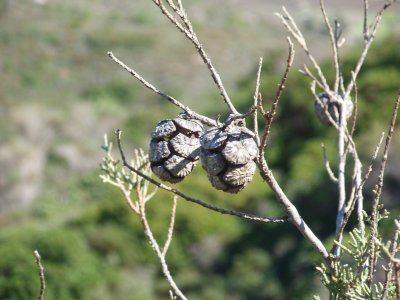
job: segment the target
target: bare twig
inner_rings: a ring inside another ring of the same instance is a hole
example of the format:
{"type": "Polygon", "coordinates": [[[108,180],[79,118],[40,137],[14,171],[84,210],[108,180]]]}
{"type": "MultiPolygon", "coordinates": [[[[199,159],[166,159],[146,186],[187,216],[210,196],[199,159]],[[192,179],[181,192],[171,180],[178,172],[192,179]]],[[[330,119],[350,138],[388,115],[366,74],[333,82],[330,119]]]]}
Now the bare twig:
{"type": "Polygon", "coordinates": [[[133,202],[130,195],[131,194],[130,191],[127,190],[123,184],[122,183],[119,187],[124,196],[124,197],[130,208],[135,214],[139,215],[140,211],[139,212],[139,207],[138,203],[133,203],[133,202]]]}
{"type": "MultiPolygon", "coordinates": [[[[342,236],[338,234],[342,226],[345,215],[346,186],[345,185],[345,168],[346,162],[345,147],[346,131],[347,127],[346,114],[347,105],[342,101],[340,105],[339,122],[338,148],[338,190],[339,194],[338,207],[338,211],[336,221],[336,234],[338,238],[337,242],[341,244],[342,236]]],[[[334,253],[335,256],[340,256],[340,249],[341,248],[337,247],[334,253]]]]}
{"type": "Polygon", "coordinates": [[[226,125],[235,120],[242,119],[244,119],[250,116],[254,116],[255,115],[257,110],[257,106],[252,105],[248,110],[248,111],[242,114],[232,114],[227,118],[229,119],[225,122],[225,126],[226,125]]]}
{"type": "Polygon", "coordinates": [[[312,73],[306,65],[304,63],[303,68],[303,70],[299,70],[300,73],[304,75],[309,77],[310,78],[322,89],[324,89],[324,87],[323,85],[315,75],[313,74],[312,73]]]}
{"type": "Polygon", "coordinates": [[[363,32],[364,40],[367,40],[369,36],[368,23],[368,13],[369,7],[368,0],[364,0],[364,11],[363,28],[363,32]]]}
{"type": "Polygon", "coordinates": [[[218,88],[223,99],[230,111],[234,114],[239,114],[238,112],[232,103],[224,87],[220,77],[207,54],[204,49],[203,45],[199,41],[196,34],[193,29],[191,23],[183,9],[181,1],[179,1],[179,9],[177,13],[184,22],[185,26],[181,26],[183,25],[166,9],[161,0],[153,0],[156,6],[158,6],[163,14],[192,42],[203,61],[206,65],[210,72],[215,84],[218,88]]]}
{"type": "Polygon", "coordinates": [[[397,299],[400,299],[400,264],[396,264],[394,265],[395,275],[396,292],[397,299]]]}
{"type": "Polygon", "coordinates": [[[354,107],[352,123],[350,133],[351,138],[354,134],[356,126],[358,114],[358,89],[354,75],[353,71],[352,74],[352,79],[354,82],[354,107]]]}
{"type": "Polygon", "coordinates": [[[329,161],[327,157],[325,146],[322,142],[321,145],[323,153],[323,156],[325,164],[326,169],[328,174],[330,178],[333,182],[337,183],[338,181],[337,177],[336,177],[331,168],[330,165],[329,161]]]}
{"type": "Polygon", "coordinates": [[[330,91],[329,86],[325,77],[319,65],[309,50],[305,39],[294,20],[285,7],[282,7],[284,14],[275,13],[276,16],[281,19],[282,22],[292,36],[296,39],[300,46],[301,46],[316,70],[320,81],[325,91],[330,91]]]}
{"type": "MultiPolygon", "coordinates": [[[[383,287],[383,294],[381,299],[384,300],[388,299],[389,293],[389,287],[390,283],[392,280],[393,271],[397,272],[396,271],[396,265],[400,265],[400,259],[395,258],[396,253],[397,255],[397,250],[399,239],[400,231],[398,228],[395,232],[394,236],[389,245],[390,249],[386,249],[385,245],[381,245],[382,248],[384,253],[388,256],[389,260],[388,266],[385,270],[385,274],[386,276],[385,281],[383,287]],[[397,264],[396,261],[397,260],[397,264]]],[[[400,290],[398,290],[399,286],[398,285],[396,290],[397,294],[397,298],[399,299],[400,294],[400,290]]],[[[396,224],[399,221],[395,220],[396,224]]],[[[397,283],[395,282],[397,286],[398,282],[397,283]]],[[[396,279],[396,275],[395,273],[395,277],[396,279]]]]}
{"type": "Polygon", "coordinates": [[[270,111],[263,115],[266,122],[260,144],[259,149],[263,156],[270,132],[271,126],[275,117],[280,98],[281,98],[290,69],[293,63],[294,57],[294,51],[293,44],[288,36],[287,40],[289,49],[287,61],[286,69],[283,75],[275,97],[272,104],[270,111]]]}
{"type": "Polygon", "coordinates": [[[170,297],[171,300],[176,300],[177,298],[176,297],[170,289],[169,293],[170,297]]]}
{"type": "Polygon", "coordinates": [[[257,160],[257,164],[259,168],[262,178],[267,182],[271,189],[274,193],[277,199],[282,205],[289,216],[289,220],[299,231],[321,256],[324,260],[327,267],[330,269],[332,268],[331,261],[328,253],[325,247],[321,241],[308,226],[299,213],[297,209],[293,204],[287,197],[274,177],[272,172],[269,168],[267,163],[262,153],[260,152],[257,160]]]}
{"type": "Polygon", "coordinates": [[[40,287],[39,294],[37,298],[39,300],[43,300],[46,287],[45,278],[44,268],[41,261],[41,257],[38,251],[36,250],[35,249],[34,254],[36,258],[36,263],[38,267],[39,271],[40,287]]]}
{"type": "MultiPolygon", "coordinates": [[[[256,84],[255,92],[253,98],[253,106],[258,108],[260,100],[259,94],[260,96],[259,88],[260,90],[260,81],[262,66],[263,61],[262,57],[260,57],[258,69],[257,73],[256,84]]],[[[260,139],[258,131],[258,116],[257,111],[256,111],[253,118],[254,127],[255,139],[258,147],[260,144],[260,139]]]]}
{"type": "Polygon", "coordinates": [[[368,28],[367,21],[368,5],[367,1],[364,0],[364,47],[359,59],[357,62],[355,67],[353,71],[354,74],[352,79],[349,83],[347,87],[345,92],[344,99],[346,99],[350,94],[354,86],[355,79],[356,79],[363,65],[371,45],[374,40],[377,31],[380,25],[383,13],[394,3],[397,1],[395,0],[386,0],[383,6],[377,13],[371,25],[370,30],[368,28]]]}
{"type": "MultiPolygon", "coordinates": [[[[384,134],[383,133],[376,147],[366,172],[360,184],[356,185],[356,189],[353,193],[354,196],[350,198],[347,205],[346,206],[345,210],[345,214],[342,225],[337,234],[335,240],[338,241],[343,234],[345,228],[354,209],[355,205],[357,201],[357,195],[358,195],[363,192],[362,191],[363,187],[365,183],[369,177],[372,171],[373,164],[375,161],[377,157],[378,153],[383,141],[384,134]]],[[[333,245],[333,246],[330,252],[333,253],[335,252],[336,245],[333,245]]],[[[359,160],[356,160],[356,164],[357,162],[359,160]]]]}
{"type": "Polygon", "coordinates": [[[370,249],[369,272],[368,280],[371,284],[376,260],[376,255],[375,240],[378,233],[377,230],[378,207],[379,205],[381,194],[383,186],[383,179],[385,171],[387,159],[388,159],[388,153],[393,135],[394,129],[396,123],[397,115],[400,103],[400,91],[394,104],[395,105],[393,111],[390,125],[386,139],[385,144],[378,180],[374,191],[375,195],[372,206],[371,217],[371,226],[370,228],[371,236],[369,245],[371,250],[370,249]]]}
{"type": "Polygon", "coordinates": [[[170,245],[173,236],[175,219],[176,214],[177,200],[177,196],[174,196],[173,199],[173,205],[171,210],[171,214],[170,223],[168,229],[167,238],[163,247],[162,248],[162,255],[165,257],[170,245]]]}
{"type": "Polygon", "coordinates": [[[218,126],[215,120],[199,114],[193,111],[188,107],[184,105],[173,97],[166,94],[158,89],[148,82],[136,72],[116,57],[114,55],[112,52],[107,52],[108,56],[115,62],[118,64],[134,77],[146,87],[161,96],[174,105],[183,110],[190,116],[200,121],[205,124],[212,126],[218,126]]]}
{"type": "Polygon", "coordinates": [[[174,280],[169,270],[168,265],[162,252],[152,232],[149,224],[146,217],[145,204],[143,197],[143,195],[140,190],[140,184],[137,187],[137,193],[140,211],[140,214],[139,214],[144,231],[144,233],[150,245],[156,254],[160,262],[163,273],[171,287],[179,298],[183,300],[188,300],[180,290],[174,280]]]}
{"type": "MultiPolygon", "coordinates": [[[[364,200],[362,190],[362,188],[358,188],[362,185],[362,165],[359,159],[355,159],[354,165],[355,171],[354,190],[355,192],[354,197],[354,201],[358,202],[357,203],[357,214],[358,224],[361,234],[363,235],[365,231],[364,216],[364,200]]],[[[346,209],[346,213],[348,213],[347,211],[346,209]]]]}
{"type": "Polygon", "coordinates": [[[337,37],[334,33],[332,26],[330,23],[325,7],[324,0],[320,0],[320,6],[325,23],[328,29],[329,35],[330,37],[333,54],[334,61],[335,77],[334,90],[335,94],[337,94],[339,89],[340,75],[339,55],[338,48],[338,44],[337,37]]]}
{"type": "Polygon", "coordinates": [[[205,202],[199,199],[190,196],[183,193],[177,189],[171,187],[157,181],[143,173],[139,170],[130,165],[127,161],[124,153],[122,149],[120,136],[122,131],[118,130],[117,129],[116,133],[118,145],[123,165],[133,172],[137,174],[146,180],[160,188],[173,193],[190,202],[192,202],[211,210],[224,214],[230,215],[245,219],[266,223],[282,223],[288,221],[288,217],[278,217],[274,218],[262,217],[251,214],[224,209],[205,202]]]}

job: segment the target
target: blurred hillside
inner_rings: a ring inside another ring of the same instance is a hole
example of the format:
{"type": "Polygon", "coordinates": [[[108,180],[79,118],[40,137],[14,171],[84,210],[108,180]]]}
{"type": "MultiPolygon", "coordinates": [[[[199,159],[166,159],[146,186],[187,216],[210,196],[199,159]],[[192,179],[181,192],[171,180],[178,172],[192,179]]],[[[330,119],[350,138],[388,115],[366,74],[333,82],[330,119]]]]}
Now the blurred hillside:
{"type": "MultiPolygon", "coordinates": [[[[159,13],[150,1],[122,1],[0,0],[0,227],[0,299],[26,299],[34,297],[38,287],[32,250],[39,249],[48,272],[48,299],[163,299],[168,289],[159,273],[158,266],[142,235],[139,223],[131,217],[117,191],[100,182],[98,166],[104,153],[100,149],[104,133],[111,135],[116,128],[121,128],[127,153],[134,147],[147,148],[148,136],[159,119],[176,116],[177,110],[141,86],[106,57],[109,50],[159,88],[213,118],[226,111],[207,71],[188,42],[159,13]]],[[[315,260],[310,249],[290,226],[261,226],[214,214],[181,202],[178,207],[177,232],[169,257],[176,279],[192,299],[255,299],[307,299],[317,289],[312,266],[315,260]]],[[[220,2],[185,0],[186,7],[200,38],[212,58],[235,102],[244,111],[248,109],[254,88],[255,68],[259,57],[264,56],[263,90],[266,100],[273,96],[286,59],[285,40],[286,32],[273,13],[286,4],[311,42],[311,48],[322,61],[330,56],[329,43],[315,0],[293,1],[232,0],[220,2]]],[[[336,208],[336,203],[325,203],[326,196],[335,192],[325,175],[322,163],[314,158],[320,157],[320,141],[324,141],[334,162],[334,132],[321,127],[313,117],[307,80],[293,69],[290,75],[268,156],[283,185],[320,236],[327,239],[334,230],[325,224],[336,208]]],[[[385,16],[378,39],[359,80],[361,121],[356,135],[362,146],[364,158],[368,161],[381,130],[385,130],[400,79],[399,4],[385,16]]],[[[281,211],[259,178],[241,194],[228,199],[223,193],[213,191],[199,169],[179,187],[222,206],[280,216],[281,211]]],[[[330,12],[341,20],[347,40],[345,66],[353,66],[361,43],[361,3],[341,1],[326,1],[330,12]]],[[[396,138],[392,153],[384,202],[393,208],[399,196],[400,168],[400,139],[396,138]]],[[[162,234],[168,220],[169,196],[161,193],[150,214],[158,235],[162,234]]],[[[296,53],[297,67],[305,61],[300,49],[296,53]]],[[[372,9],[383,1],[373,1],[372,9]]]]}

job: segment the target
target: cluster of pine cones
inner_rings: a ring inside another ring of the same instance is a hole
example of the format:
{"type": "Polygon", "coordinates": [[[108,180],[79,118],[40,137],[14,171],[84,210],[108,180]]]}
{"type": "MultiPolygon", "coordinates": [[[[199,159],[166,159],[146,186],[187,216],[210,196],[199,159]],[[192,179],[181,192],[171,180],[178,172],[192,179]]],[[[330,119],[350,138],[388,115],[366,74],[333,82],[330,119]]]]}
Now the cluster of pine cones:
{"type": "Polygon", "coordinates": [[[162,180],[174,183],[180,182],[191,173],[200,158],[203,166],[213,187],[231,193],[238,193],[251,181],[256,170],[256,165],[254,161],[258,153],[258,148],[253,138],[253,132],[244,127],[231,124],[221,127],[212,127],[203,132],[203,126],[199,121],[192,119],[183,113],[173,120],[161,120],[152,133],[149,157],[153,173],[162,180]]]}
{"type": "MultiPolygon", "coordinates": [[[[251,181],[256,170],[255,160],[258,154],[258,148],[254,138],[254,133],[245,127],[235,125],[233,121],[228,125],[220,127],[212,127],[204,131],[203,124],[183,113],[176,118],[159,121],[152,134],[149,157],[153,173],[162,180],[174,183],[180,182],[191,173],[200,159],[211,184],[216,189],[231,193],[238,193],[251,181]]],[[[331,123],[328,113],[334,122],[339,122],[339,113],[340,109],[337,103],[333,101],[327,93],[321,93],[314,105],[316,115],[323,124],[330,125],[331,123]]],[[[346,120],[352,115],[353,104],[350,98],[343,102],[346,107],[346,120]]]]}

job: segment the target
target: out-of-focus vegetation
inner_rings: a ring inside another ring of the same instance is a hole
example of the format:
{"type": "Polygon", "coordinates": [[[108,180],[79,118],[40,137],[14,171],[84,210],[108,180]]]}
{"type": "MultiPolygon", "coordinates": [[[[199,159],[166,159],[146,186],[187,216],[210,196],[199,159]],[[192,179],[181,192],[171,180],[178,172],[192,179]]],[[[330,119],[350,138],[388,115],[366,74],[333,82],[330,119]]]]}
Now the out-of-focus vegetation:
{"type": "MultiPolygon", "coordinates": [[[[157,119],[174,116],[177,110],[142,88],[107,59],[105,51],[112,50],[134,65],[136,61],[148,56],[165,55],[160,74],[151,71],[160,67],[149,60],[140,64],[144,75],[148,70],[156,83],[180,96],[187,96],[179,79],[179,69],[167,73],[169,56],[167,40],[157,26],[147,26],[151,23],[161,24],[154,11],[141,4],[122,4],[116,1],[100,1],[92,6],[78,2],[50,1],[43,6],[24,1],[10,1],[0,0],[1,79],[0,84],[0,150],[2,174],[0,186],[3,214],[0,218],[0,299],[32,299],[38,294],[39,282],[32,250],[38,249],[42,257],[47,279],[46,299],[163,299],[167,298],[168,286],[160,273],[157,261],[143,235],[139,221],[133,217],[117,190],[100,182],[96,165],[100,162],[102,135],[118,127],[122,129],[127,155],[132,145],[146,147],[148,136],[157,119]],[[7,213],[7,209],[23,199],[33,202],[31,209],[7,213]],[[35,24],[25,25],[32,19],[41,21],[35,24]]],[[[179,200],[175,236],[168,254],[171,270],[181,289],[192,299],[309,299],[318,287],[313,266],[319,261],[312,249],[290,225],[272,225],[254,224],[228,216],[223,216],[179,200]]],[[[314,117],[311,97],[306,79],[292,69],[280,107],[267,152],[268,159],[292,200],[318,235],[327,241],[333,236],[336,188],[329,182],[324,170],[320,142],[324,142],[333,166],[335,161],[335,132],[320,125],[314,117]]],[[[356,129],[356,139],[361,146],[363,158],[368,161],[382,130],[386,130],[397,89],[400,84],[400,37],[390,35],[374,45],[358,81],[359,95],[359,123],[356,129]]],[[[218,205],[271,216],[280,216],[282,212],[264,183],[258,176],[240,195],[230,196],[212,189],[199,166],[180,186],[182,190],[218,205]]],[[[386,178],[383,201],[388,208],[393,208],[392,216],[400,213],[398,206],[400,174],[400,138],[395,138],[386,178]]],[[[265,54],[262,90],[267,104],[274,95],[285,58],[281,51],[265,54]]],[[[161,191],[149,206],[148,214],[156,235],[163,239],[168,222],[172,196],[161,191]]],[[[239,81],[233,92],[234,101],[245,111],[250,104],[255,84],[254,71],[239,81]]],[[[211,116],[217,116],[223,106],[209,104],[202,108],[199,103],[207,96],[209,103],[221,103],[216,94],[208,90],[196,92],[187,102],[211,116]]],[[[354,66],[358,51],[349,51],[342,60],[347,70],[354,66]]],[[[217,25],[223,28],[244,26],[239,15],[217,25]]],[[[176,56],[186,55],[185,49],[176,56]]],[[[178,39],[173,33],[168,39],[178,39]]]]}

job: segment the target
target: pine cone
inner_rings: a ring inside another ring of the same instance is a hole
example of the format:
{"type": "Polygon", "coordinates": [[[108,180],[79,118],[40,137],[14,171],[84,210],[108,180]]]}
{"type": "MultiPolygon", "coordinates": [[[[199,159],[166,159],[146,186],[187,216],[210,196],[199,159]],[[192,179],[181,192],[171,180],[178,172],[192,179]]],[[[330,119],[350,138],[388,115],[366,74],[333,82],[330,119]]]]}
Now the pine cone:
{"type": "MultiPolygon", "coordinates": [[[[317,116],[321,122],[322,123],[326,125],[331,125],[331,124],[328,117],[325,112],[324,107],[325,105],[327,108],[328,112],[332,118],[336,123],[339,121],[339,105],[331,100],[330,96],[326,93],[325,92],[318,95],[319,98],[323,105],[323,107],[319,101],[315,101],[314,106],[315,112],[317,116]]],[[[345,103],[346,107],[346,119],[347,119],[352,115],[353,109],[353,104],[351,100],[350,99],[346,99],[345,103]]]]}
{"type": "Polygon", "coordinates": [[[256,170],[256,165],[254,160],[258,153],[258,148],[253,138],[254,134],[246,128],[233,125],[226,128],[219,128],[213,127],[209,129],[200,137],[201,151],[200,155],[203,167],[206,171],[211,184],[217,189],[232,193],[238,193],[251,181],[256,170]]]}
{"type": "Polygon", "coordinates": [[[149,159],[151,163],[151,168],[154,174],[162,180],[174,183],[182,181],[195,167],[199,158],[200,150],[199,136],[203,129],[202,124],[196,120],[190,119],[184,114],[180,114],[176,119],[170,120],[163,120],[158,123],[152,134],[150,145],[149,159]]]}

